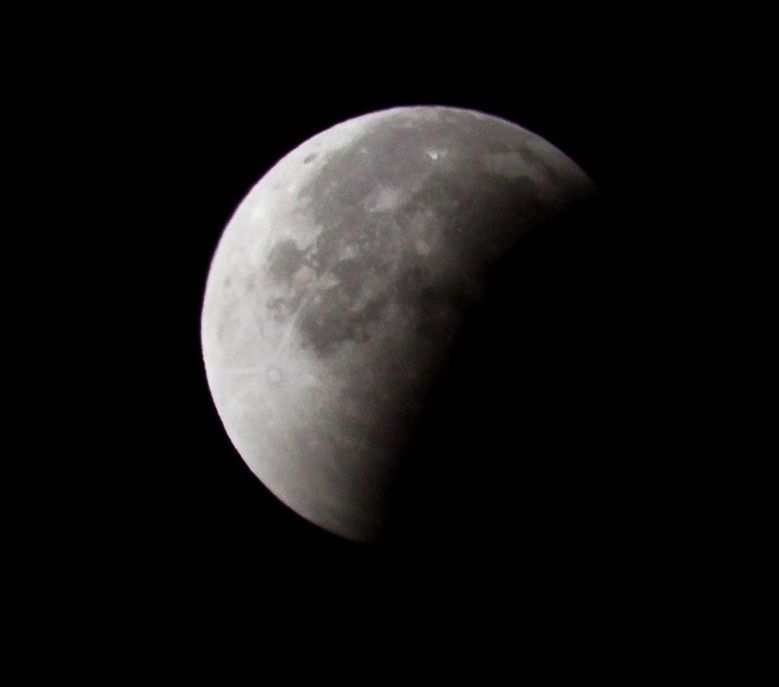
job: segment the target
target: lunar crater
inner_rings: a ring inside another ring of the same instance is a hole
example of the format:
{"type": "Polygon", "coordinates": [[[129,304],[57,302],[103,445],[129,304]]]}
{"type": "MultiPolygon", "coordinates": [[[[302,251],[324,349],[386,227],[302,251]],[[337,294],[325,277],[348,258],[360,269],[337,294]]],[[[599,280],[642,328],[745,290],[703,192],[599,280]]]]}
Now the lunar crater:
{"type": "Polygon", "coordinates": [[[279,385],[283,378],[282,372],[278,367],[274,366],[270,366],[267,370],[267,378],[270,383],[275,386],[279,385]]]}

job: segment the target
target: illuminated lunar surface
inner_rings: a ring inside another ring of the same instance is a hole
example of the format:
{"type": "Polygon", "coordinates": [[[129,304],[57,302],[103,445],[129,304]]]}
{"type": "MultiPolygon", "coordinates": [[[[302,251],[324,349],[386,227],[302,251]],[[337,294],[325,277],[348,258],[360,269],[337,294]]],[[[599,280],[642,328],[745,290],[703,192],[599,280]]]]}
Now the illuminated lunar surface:
{"type": "Polygon", "coordinates": [[[202,314],[202,346],[209,387],[228,436],[250,469],[279,499],[308,520],[336,534],[363,542],[379,538],[387,522],[389,490],[399,458],[469,308],[478,307],[490,266],[517,245],[523,235],[542,226],[593,189],[590,180],[569,158],[538,136],[504,120],[473,111],[441,107],[404,107],[373,113],[340,124],[309,139],[274,166],[241,202],[221,237],[209,272],[202,314]]]}

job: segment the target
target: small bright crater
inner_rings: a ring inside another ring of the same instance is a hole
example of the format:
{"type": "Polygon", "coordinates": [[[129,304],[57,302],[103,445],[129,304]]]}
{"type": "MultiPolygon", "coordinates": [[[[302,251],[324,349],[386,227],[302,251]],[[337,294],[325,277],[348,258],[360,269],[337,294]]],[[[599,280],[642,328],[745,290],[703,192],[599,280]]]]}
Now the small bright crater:
{"type": "Polygon", "coordinates": [[[282,378],[282,374],[278,367],[274,366],[270,366],[267,371],[267,378],[270,383],[275,385],[279,383],[282,378]]]}

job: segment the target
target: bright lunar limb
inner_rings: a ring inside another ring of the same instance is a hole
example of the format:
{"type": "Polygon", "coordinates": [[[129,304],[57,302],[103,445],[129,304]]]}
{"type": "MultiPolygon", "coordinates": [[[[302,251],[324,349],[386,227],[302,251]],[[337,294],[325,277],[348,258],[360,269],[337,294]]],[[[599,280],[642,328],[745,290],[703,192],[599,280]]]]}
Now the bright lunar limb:
{"type": "Polygon", "coordinates": [[[386,526],[389,492],[399,457],[467,310],[480,302],[490,266],[526,235],[592,192],[592,182],[572,160],[540,137],[500,118],[464,109],[427,106],[395,108],[354,118],[312,137],[277,163],[244,198],[223,233],[212,262],[206,288],[201,323],[202,347],[209,387],[228,436],[250,469],[279,499],[307,519],[336,534],[359,541],[376,541],[386,526]]]}

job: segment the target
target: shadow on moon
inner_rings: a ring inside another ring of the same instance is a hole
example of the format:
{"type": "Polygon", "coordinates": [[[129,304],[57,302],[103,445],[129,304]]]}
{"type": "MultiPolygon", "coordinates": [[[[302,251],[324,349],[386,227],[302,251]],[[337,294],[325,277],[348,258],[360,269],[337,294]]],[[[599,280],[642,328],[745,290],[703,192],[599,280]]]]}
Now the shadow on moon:
{"type": "Polygon", "coordinates": [[[613,251],[605,248],[611,238],[604,211],[595,200],[577,207],[555,223],[525,237],[488,274],[485,298],[470,310],[428,398],[419,421],[406,444],[392,488],[389,524],[381,542],[389,546],[469,549],[511,543],[539,554],[565,548],[571,554],[617,535],[610,519],[620,511],[623,494],[613,493],[614,471],[621,469],[619,450],[621,409],[618,386],[621,382],[619,265],[613,265],[613,251]]]}

